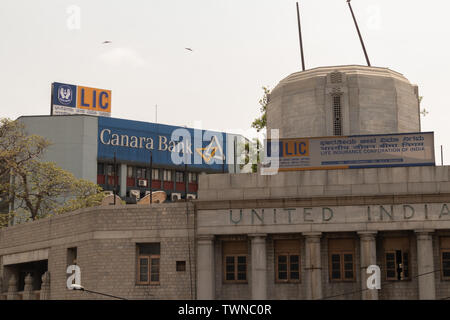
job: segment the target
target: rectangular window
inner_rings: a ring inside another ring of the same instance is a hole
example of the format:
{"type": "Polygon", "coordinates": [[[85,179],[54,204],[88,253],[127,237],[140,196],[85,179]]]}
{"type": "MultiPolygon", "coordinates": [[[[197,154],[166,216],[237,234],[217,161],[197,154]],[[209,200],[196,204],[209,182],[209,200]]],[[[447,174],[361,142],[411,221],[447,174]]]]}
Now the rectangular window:
{"type": "Polygon", "coordinates": [[[330,281],[355,281],[355,239],[329,239],[328,245],[329,255],[329,271],[330,281]]]}
{"type": "Polygon", "coordinates": [[[152,168],[152,178],[153,180],[157,180],[161,179],[159,177],[159,169],[155,168],[152,168]]]}
{"type": "Polygon", "coordinates": [[[274,243],[275,258],[276,282],[300,282],[300,240],[294,239],[296,240],[276,240],[274,243]]]}
{"type": "Polygon", "coordinates": [[[140,284],[152,284],[156,285],[160,283],[160,243],[147,243],[145,244],[137,244],[138,254],[138,262],[137,270],[138,268],[137,283],[140,284]]]}
{"type": "Polygon", "coordinates": [[[177,182],[184,182],[184,172],[182,172],[176,171],[176,177],[175,175],[176,181],[177,182]]]}
{"type": "Polygon", "coordinates": [[[441,276],[443,280],[450,280],[450,237],[440,237],[440,242],[441,262],[441,276]]]}
{"type": "Polygon", "coordinates": [[[67,264],[68,266],[72,265],[76,265],[77,263],[77,247],[67,248],[67,264]]]}
{"type": "Polygon", "coordinates": [[[139,179],[146,179],[147,169],[143,168],[136,168],[136,177],[139,179]]]}
{"type": "Polygon", "coordinates": [[[342,124],[341,103],[341,96],[339,95],[334,95],[333,97],[332,95],[333,105],[333,134],[336,136],[341,136],[342,134],[342,124]]]}
{"type": "Polygon", "coordinates": [[[190,172],[188,175],[189,179],[189,183],[197,183],[197,173],[190,172]]]}
{"type": "Polygon", "coordinates": [[[397,281],[407,280],[410,278],[409,265],[410,260],[409,249],[409,238],[405,237],[399,237],[397,238],[388,238],[384,239],[384,252],[386,276],[386,280],[390,280],[397,281]]]}
{"type": "Polygon", "coordinates": [[[224,282],[229,283],[247,283],[247,262],[248,250],[246,241],[231,241],[227,242],[223,242],[223,250],[224,272],[224,282]]]}
{"type": "Polygon", "coordinates": [[[163,172],[163,180],[166,181],[172,181],[172,172],[173,171],[164,169],[163,172]]]}
{"type": "Polygon", "coordinates": [[[133,167],[131,166],[127,166],[127,176],[128,178],[132,178],[134,177],[133,172],[133,167]]]}
{"type": "Polygon", "coordinates": [[[97,166],[97,174],[100,175],[104,175],[104,164],[102,163],[98,163],[97,166]]]}

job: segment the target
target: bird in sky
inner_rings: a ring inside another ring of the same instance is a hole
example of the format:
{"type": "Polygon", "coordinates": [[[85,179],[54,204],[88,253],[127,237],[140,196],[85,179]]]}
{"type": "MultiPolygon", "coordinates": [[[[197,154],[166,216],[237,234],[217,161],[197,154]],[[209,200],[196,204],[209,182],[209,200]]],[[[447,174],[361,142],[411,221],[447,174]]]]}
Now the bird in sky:
{"type": "Polygon", "coordinates": [[[111,41],[107,40],[102,43],[103,44],[108,44],[113,42],[111,41]]]}
{"type": "Polygon", "coordinates": [[[193,50],[190,48],[186,48],[184,49],[188,50],[192,52],[193,50]]]}

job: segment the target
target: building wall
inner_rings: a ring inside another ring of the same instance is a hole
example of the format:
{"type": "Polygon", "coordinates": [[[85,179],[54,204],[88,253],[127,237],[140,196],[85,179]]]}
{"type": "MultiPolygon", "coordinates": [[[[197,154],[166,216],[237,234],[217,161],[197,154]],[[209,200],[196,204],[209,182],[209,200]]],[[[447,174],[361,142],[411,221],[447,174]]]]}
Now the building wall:
{"type": "Polygon", "coordinates": [[[98,126],[97,117],[89,116],[69,116],[40,116],[20,117],[19,120],[25,125],[27,134],[35,134],[43,137],[47,139],[51,142],[51,146],[45,151],[43,160],[54,162],[62,168],[71,172],[78,178],[86,179],[97,184],[97,144],[98,126]]]}
{"type": "Polygon", "coordinates": [[[92,208],[7,228],[0,231],[0,256],[49,248],[48,267],[51,278],[51,299],[103,299],[103,296],[71,291],[66,288],[67,248],[77,247],[77,263],[80,267],[82,285],[87,289],[131,299],[191,299],[195,293],[195,255],[193,222],[193,206],[189,204],[189,216],[186,215],[186,203],[158,204],[145,207],[134,205],[92,208]],[[160,274],[160,285],[136,285],[137,259],[136,243],[147,243],[149,242],[159,242],[161,247],[160,274]],[[186,272],[176,271],[176,261],[186,261],[186,272]],[[191,297],[191,277],[193,294],[191,297]]]}

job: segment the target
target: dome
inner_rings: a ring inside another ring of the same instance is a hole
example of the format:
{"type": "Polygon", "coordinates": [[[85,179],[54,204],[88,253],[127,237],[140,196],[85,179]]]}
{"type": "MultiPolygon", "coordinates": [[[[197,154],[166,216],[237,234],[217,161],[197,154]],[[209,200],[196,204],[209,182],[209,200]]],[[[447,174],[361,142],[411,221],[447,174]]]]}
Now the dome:
{"type": "Polygon", "coordinates": [[[270,138],[270,129],[279,129],[280,138],[318,137],[325,136],[403,133],[408,132],[420,132],[420,113],[418,91],[418,87],[412,84],[401,74],[386,68],[351,65],[349,66],[321,67],[301,72],[293,73],[281,81],[271,92],[267,109],[267,124],[268,134],[270,138]]]}

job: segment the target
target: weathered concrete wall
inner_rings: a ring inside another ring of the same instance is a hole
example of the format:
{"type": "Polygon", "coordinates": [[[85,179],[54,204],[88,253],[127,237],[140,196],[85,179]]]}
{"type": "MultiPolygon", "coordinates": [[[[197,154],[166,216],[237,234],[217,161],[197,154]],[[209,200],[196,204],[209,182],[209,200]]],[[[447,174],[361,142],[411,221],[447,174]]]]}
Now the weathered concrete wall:
{"type": "Polygon", "coordinates": [[[386,68],[359,66],[348,66],[322,67],[292,74],[281,81],[272,91],[267,109],[267,128],[270,137],[270,129],[280,129],[280,138],[318,137],[334,135],[333,126],[333,95],[341,95],[342,135],[375,134],[380,134],[410,132],[420,132],[420,126],[418,91],[417,87],[410,84],[408,80],[401,74],[386,68]]]}
{"type": "Polygon", "coordinates": [[[362,196],[393,195],[443,194],[450,193],[450,171],[448,166],[430,166],[426,167],[371,168],[367,169],[325,170],[281,172],[275,175],[265,176],[258,174],[220,174],[200,175],[198,196],[200,201],[282,199],[296,198],[362,196]]]}

